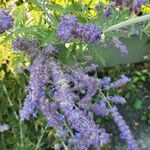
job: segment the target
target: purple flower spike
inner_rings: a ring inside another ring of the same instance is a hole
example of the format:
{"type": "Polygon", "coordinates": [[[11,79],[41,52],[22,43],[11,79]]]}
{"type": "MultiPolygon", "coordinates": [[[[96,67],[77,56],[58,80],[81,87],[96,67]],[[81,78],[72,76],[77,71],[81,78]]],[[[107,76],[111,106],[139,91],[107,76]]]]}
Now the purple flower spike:
{"type": "Polygon", "coordinates": [[[80,39],[88,43],[91,43],[98,42],[101,38],[102,31],[96,26],[93,24],[80,24],[80,22],[77,26],[75,32],[74,30],[75,34],[75,37],[80,39]]]}
{"type": "Polygon", "coordinates": [[[109,77],[105,77],[101,79],[102,86],[107,89],[111,88],[110,87],[111,78],[109,77]]]}
{"type": "Polygon", "coordinates": [[[124,75],[121,75],[121,78],[118,80],[110,84],[110,88],[117,88],[121,87],[130,81],[131,79],[124,75]]]}
{"type": "Polygon", "coordinates": [[[130,12],[135,12],[133,13],[138,14],[140,12],[141,6],[147,1],[145,0],[116,0],[114,1],[116,6],[119,6],[121,8],[128,7],[128,8],[130,12]]]}
{"type": "Polygon", "coordinates": [[[117,88],[121,87],[130,81],[132,79],[129,78],[125,75],[121,75],[121,78],[118,80],[114,82],[111,82],[111,78],[109,77],[104,77],[101,81],[103,87],[108,90],[112,88],[117,88]]]}
{"type": "Polygon", "coordinates": [[[108,96],[107,98],[108,100],[113,102],[117,104],[119,103],[122,104],[126,103],[126,102],[125,98],[118,96],[108,96]]]}
{"type": "Polygon", "coordinates": [[[13,24],[13,20],[12,16],[8,15],[8,14],[4,9],[0,9],[0,34],[4,33],[5,31],[11,28],[12,28],[13,24]]]}
{"type": "Polygon", "coordinates": [[[31,72],[29,83],[27,90],[28,94],[25,99],[24,104],[21,110],[20,111],[20,115],[21,121],[27,120],[31,117],[29,116],[34,116],[36,107],[37,108],[39,108],[39,102],[43,102],[45,99],[45,84],[49,81],[50,75],[48,71],[48,69],[49,65],[45,59],[46,58],[45,55],[41,54],[37,55],[33,61],[33,62],[30,68],[29,67],[30,74],[31,72]]]}
{"type": "Polygon", "coordinates": [[[83,108],[88,108],[92,98],[101,87],[101,83],[99,79],[92,77],[89,76],[82,71],[78,69],[79,70],[75,70],[74,73],[74,78],[76,82],[76,84],[82,85],[82,86],[86,88],[86,92],[87,91],[85,95],[81,100],[79,103],[79,106],[83,108]]]}
{"type": "Polygon", "coordinates": [[[57,31],[57,35],[59,39],[65,42],[69,42],[71,39],[72,38],[79,38],[79,39],[88,43],[91,43],[99,41],[101,37],[102,32],[98,27],[93,24],[85,24],[85,25],[78,22],[77,18],[75,16],[69,15],[67,16],[65,16],[61,18],[61,22],[59,23],[57,31]]]}
{"type": "Polygon", "coordinates": [[[16,51],[21,51],[32,57],[33,57],[37,54],[38,50],[38,46],[37,41],[31,41],[25,38],[18,38],[14,40],[12,44],[13,45],[13,49],[16,51]]]}
{"type": "Polygon", "coordinates": [[[72,31],[73,33],[73,29],[74,27],[77,23],[78,22],[76,17],[72,15],[67,15],[69,16],[63,16],[61,19],[61,21],[58,26],[57,33],[58,38],[63,41],[66,42],[70,41],[70,40],[73,36],[72,31]]]}
{"type": "Polygon", "coordinates": [[[118,127],[120,132],[122,133],[120,135],[121,139],[122,139],[126,141],[127,145],[127,150],[140,150],[140,149],[137,142],[136,141],[133,136],[129,128],[123,118],[119,113],[116,107],[112,107],[114,108],[110,109],[110,112],[112,116],[114,121],[118,127]]]}
{"type": "Polygon", "coordinates": [[[108,116],[109,114],[109,112],[107,108],[106,103],[104,100],[100,100],[99,102],[92,105],[92,109],[96,115],[103,116],[108,116]]]}
{"type": "Polygon", "coordinates": [[[73,144],[77,144],[82,147],[84,148],[88,148],[93,145],[97,144],[101,144],[102,145],[109,142],[109,136],[105,131],[105,130],[96,126],[94,122],[89,115],[88,115],[82,110],[81,110],[75,106],[74,102],[74,98],[71,90],[70,90],[68,82],[66,77],[62,70],[61,70],[59,62],[51,61],[50,64],[52,79],[55,84],[56,91],[54,93],[54,98],[57,103],[59,103],[59,107],[63,112],[66,117],[68,123],[71,127],[72,128],[81,135],[82,139],[73,139],[72,142],[73,144]]]}
{"type": "Polygon", "coordinates": [[[123,56],[127,54],[128,53],[128,49],[127,48],[117,37],[113,37],[113,41],[114,45],[120,52],[121,56],[123,56]]]}

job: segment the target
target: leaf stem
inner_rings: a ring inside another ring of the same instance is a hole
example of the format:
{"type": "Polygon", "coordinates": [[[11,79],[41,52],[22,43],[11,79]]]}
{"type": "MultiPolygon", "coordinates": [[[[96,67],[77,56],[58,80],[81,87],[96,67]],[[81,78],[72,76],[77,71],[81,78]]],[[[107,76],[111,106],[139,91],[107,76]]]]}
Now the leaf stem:
{"type": "Polygon", "coordinates": [[[19,121],[19,118],[16,112],[13,108],[13,105],[9,96],[8,93],[7,89],[4,83],[3,84],[3,89],[8,101],[10,106],[12,107],[14,115],[17,121],[18,119],[19,121]]]}
{"type": "Polygon", "coordinates": [[[107,103],[110,108],[112,108],[112,107],[110,103],[107,99],[105,95],[104,96],[103,92],[100,91],[100,93],[104,99],[107,103]]]}
{"type": "Polygon", "coordinates": [[[45,7],[45,4],[46,0],[43,0],[42,4],[39,3],[40,6],[43,10],[51,22],[52,23],[53,23],[56,27],[57,23],[55,20],[47,10],[45,7]]]}
{"type": "Polygon", "coordinates": [[[64,148],[64,150],[69,150],[63,139],[61,137],[57,131],[56,129],[56,134],[60,139],[64,148]]]}
{"type": "Polygon", "coordinates": [[[48,127],[48,125],[46,125],[43,131],[42,132],[42,133],[36,145],[35,150],[38,150],[42,139],[44,134],[46,131],[48,127]]]}
{"type": "MultiPolygon", "coordinates": [[[[20,134],[20,141],[21,145],[20,145],[22,150],[24,149],[24,144],[23,140],[24,136],[23,136],[22,123],[20,119],[19,118],[19,122],[20,134]]],[[[21,100],[19,98],[19,108],[21,111],[21,100]]]]}
{"type": "Polygon", "coordinates": [[[149,14],[135,18],[131,18],[125,21],[119,23],[108,28],[109,29],[104,30],[104,34],[105,33],[116,30],[120,28],[132,25],[138,23],[146,21],[150,21],[150,14],[149,14]]]}

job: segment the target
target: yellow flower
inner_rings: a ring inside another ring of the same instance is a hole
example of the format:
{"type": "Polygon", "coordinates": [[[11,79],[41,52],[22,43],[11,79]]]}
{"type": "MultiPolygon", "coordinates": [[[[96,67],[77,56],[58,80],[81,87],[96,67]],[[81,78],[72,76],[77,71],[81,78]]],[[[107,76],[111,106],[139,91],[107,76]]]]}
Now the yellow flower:
{"type": "Polygon", "coordinates": [[[141,11],[142,9],[142,12],[146,13],[150,13],[150,7],[148,6],[142,6],[141,11]]]}

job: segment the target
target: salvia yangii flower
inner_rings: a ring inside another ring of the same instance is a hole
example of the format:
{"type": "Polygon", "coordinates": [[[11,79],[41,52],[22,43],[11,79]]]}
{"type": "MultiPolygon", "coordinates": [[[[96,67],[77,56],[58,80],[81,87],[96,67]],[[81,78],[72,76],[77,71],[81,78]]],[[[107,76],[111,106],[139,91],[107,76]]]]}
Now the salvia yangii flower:
{"type": "Polygon", "coordinates": [[[58,38],[63,41],[66,42],[68,42],[73,36],[74,25],[75,27],[77,23],[78,22],[76,17],[72,15],[67,15],[69,16],[65,16],[61,17],[61,20],[58,26],[57,33],[58,38]]]}
{"type": "Polygon", "coordinates": [[[109,111],[107,107],[106,102],[102,100],[101,99],[98,103],[94,103],[92,106],[92,109],[95,114],[101,116],[108,116],[109,115],[109,111]]]}
{"type": "Polygon", "coordinates": [[[50,56],[51,54],[51,56],[59,52],[59,49],[54,45],[48,45],[46,46],[45,46],[42,53],[44,53],[45,56],[50,56]]]}
{"type": "Polygon", "coordinates": [[[47,55],[43,55],[44,52],[39,54],[34,58],[32,65],[27,69],[30,71],[30,77],[29,84],[27,88],[28,95],[26,97],[24,103],[24,105],[20,112],[20,116],[22,121],[27,120],[28,120],[31,115],[35,116],[35,110],[38,106],[40,101],[43,101],[43,97],[45,96],[45,84],[49,81],[50,77],[50,75],[48,71],[49,65],[46,59],[47,55]]]}
{"type": "Polygon", "coordinates": [[[109,89],[110,87],[111,78],[109,77],[104,77],[101,79],[101,83],[104,88],[109,89]]]}
{"type": "Polygon", "coordinates": [[[73,144],[79,145],[84,149],[88,148],[93,145],[101,145],[105,144],[109,142],[109,134],[107,134],[103,128],[100,128],[97,126],[95,124],[91,119],[90,116],[85,115],[82,111],[74,110],[69,114],[68,119],[70,120],[68,120],[71,125],[71,127],[75,129],[79,134],[81,136],[76,137],[73,142],[75,143],[73,144]]]}
{"type": "Polygon", "coordinates": [[[41,110],[43,114],[47,121],[47,124],[51,127],[55,127],[53,128],[57,129],[57,133],[59,131],[61,132],[61,136],[65,136],[66,132],[65,134],[65,128],[62,121],[63,121],[64,117],[63,115],[60,115],[55,112],[58,110],[58,106],[60,106],[55,102],[49,102],[45,100],[47,99],[43,98],[43,101],[40,101],[39,104],[39,110],[41,110]],[[63,131],[64,128],[64,133],[63,131]]]}
{"type": "Polygon", "coordinates": [[[88,42],[86,43],[91,43],[98,42],[100,40],[102,32],[96,25],[92,24],[84,24],[78,23],[74,32],[75,37],[81,39],[83,41],[88,42]]]}
{"type": "Polygon", "coordinates": [[[117,88],[121,87],[130,81],[132,79],[129,78],[125,75],[121,75],[120,79],[110,84],[110,88],[117,88]]]}
{"type": "Polygon", "coordinates": [[[106,89],[117,88],[121,87],[130,81],[131,79],[126,76],[126,75],[122,75],[119,77],[121,78],[114,82],[111,82],[111,78],[109,77],[105,77],[101,80],[102,86],[106,89]]]}
{"type": "Polygon", "coordinates": [[[78,69],[79,70],[75,70],[74,73],[74,78],[76,83],[81,85],[85,87],[86,89],[86,93],[84,97],[83,97],[79,103],[80,107],[86,108],[94,95],[95,95],[98,90],[99,89],[101,88],[101,84],[100,80],[93,77],[91,77],[86,74],[82,71],[78,69]]]}
{"type": "Polygon", "coordinates": [[[0,10],[0,34],[1,34],[12,27],[13,25],[13,20],[12,16],[9,15],[6,11],[7,10],[1,9],[0,10]]]}
{"type": "Polygon", "coordinates": [[[125,6],[127,1],[128,0],[113,0],[115,1],[115,5],[121,7],[121,8],[125,6]]]}
{"type": "Polygon", "coordinates": [[[84,71],[84,72],[89,73],[95,71],[96,71],[96,70],[98,67],[99,66],[95,64],[91,64],[85,68],[84,71]]]}
{"type": "Polygon", "coordinates": [[[128,126],[121,115],[119,113],[116,107],[112,107],[114,108],[110,109],[110,112],[112,116],[114,121],[118,127],[120,132],[120,138],[126,141],[127,145],[127,150],[140,150],[140,149],[137,142],[136,141],[133,136],[128,126]]]}
{"type": "Polygon", "coordinates": [[[61,69],[59,63],[54,62],[56,61],[51,61],[50,65],[51,67],[51,71],[52,79],[55,84],[56,91],[54,93],[54,99],[59,103],[59,107],[64,113],[68,122],[71,127],[72,128],[81,135],[82,138],[77,140],[78,139],[74,139],[72,143],[77,144],[77,142],[79,146],[88,148],[88,147],[92,145],[99,144],[103,145],[103,144],[108,142],[109,140],[109,135],[102,129],[97,127],[94,122],[90,117],[89,115],[85,114],[85,112],[79,109],[74,106],[74,99],[72,95],[72,92],[69,87],[67,79],[65,76],[65,75],[61,69]]]}
{"type": "Polygon", "coordinates": [[[79,23],[76,17],[72,15],[70,15],[62,17],[60,22],[58,26],[57,33],[58,38],[63,41],[66,42],[70,41],[72,37],[73,38],[78,38],[83,41],[90,43],[96,42],[100,40],[102,32],[98,27],[93,24],[85,24],[79,23]]]}
{"type": "Polygon", "coordinates": [[[119,103],[122,104],[126,103],[126,102],[125,98],[118,96],[114,95],[116,96],[109,96],[105,97],[108,98],[106,99],[117,104],[119,103]]]}
{"type": "Polygon", "coordinates": [[[115,5],[121,7],[121,8],[128,7],[130,12],[133,12],[137,14],[141,11],[140,10],[141,6],[147,1],[145,0],[115,0],[115,5]]]}
{"type": "Polygon", "coordinates": [[[18,38],[14,40],[12,46],[13,44],[13,49],[17,51],[21,51],[32,57],[33,57],[37,54],[38,50],[38,46],[37,41],[30,41],[29,39],[23,38],[18,38]]]}
{"type": "MultiPolygon", "coordinates": [[[[95,123],[91,114],[91,110],[97,115],[102,116],[106,116],[111,114],[121,133],[121,138],[125,139],[127,143],[129,150],[138,150],[136,143],[131,133],[126,124],[116,109],[108,109],[108,103],[116,104],[120,103],[122,104],[126,102],[124,98],[117,96],[106,96],[107,104],[105,99],[100,100],[97,102],[92,101],[94,96],[99,96],[101,87],[101,84],[105,89],[117,88],[127,83],[130,79],[123,74],[120,79],[114,82],[111,82],[111,78],[106,77],[101,80],[95,77],[87,75],[84,71],[79,68],[72,70],[70,68],[66,68],[67,71],[64,71],[61,65],[61,63],[54,58],[53,55],[58,52],[55,46],[49,45],[44,48],[44,50],[38,52],[35,56],[31,65],[28,69],[30,73],[29,84],[27,88],[28,95],[26,97],[22,108],[20,111],[20,117],[21,121],[28,120],[31,116],[36,117],[37,111],[41,111],[45,118],[48,126],[53,127],[60,136],[72,146],[78,149],[78,148],[86,150],[93,146],[102,146],[109,142],[109,136],[104,129],[97,125],[95,123]],[[84,94],[81,97],[80,93],[84,94]],[[75,87],[77,87],[75,92],[75,87]]],[[[73,24],[73,20],[69,22],[73,24]]],[[[95,68],[95,66],[91,68],[95,68]]]]}
{"type": "Polygon", "coordinates": [[[131,12],[135,12],[133,13],[138,14],[140,12],[141,6],[147,1],[145,0],[135,0],[137,1],[133,1],[132,5],[129,5],[129,11],[131,12]]]}
{"type": "Polygon", "coordinates": [[[127,54],[128,53],[128,49],[127,48],[117,37],[113,37],[113,40],[112,38],[114,46],[120,51],[121,56],[123,56],[127,54]]]}

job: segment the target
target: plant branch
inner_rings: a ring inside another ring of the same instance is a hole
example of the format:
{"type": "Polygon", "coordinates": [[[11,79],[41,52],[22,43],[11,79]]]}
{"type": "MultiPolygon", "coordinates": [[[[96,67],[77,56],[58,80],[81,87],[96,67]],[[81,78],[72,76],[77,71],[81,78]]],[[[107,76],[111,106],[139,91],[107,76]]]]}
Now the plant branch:
{"type": "Polygon", "coordinates": [[[4,83],[3,84],[3,89],[8,101],[10,106],[12,107],[14,115],[17,121],[18,119],[19,121],[19,118],[16,112],[13,108],[13,105],[10,98],[6,87],[4,83]]]}
{"type": "Polygon", "coordinates": [[[119,23],[108,28],[109,29],[104,30],[104,34],[105,33],[116,30],[120,28],[132,25],[138,23],[146,21],[150,21],[150,14],[149,14],[135,18],[132,18],[125,21],[119,23]]]}
{"type": "Polygon", "coordinates": [[[42,132],[42,133],[36,145],[36,146],[35,150],[38,150],[42,139],[45,132],[46,132],[48,125],[46,125],[43,131],[42,132]]]}

